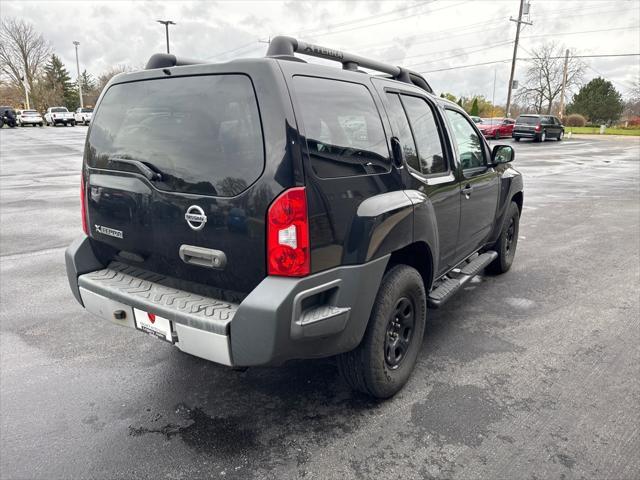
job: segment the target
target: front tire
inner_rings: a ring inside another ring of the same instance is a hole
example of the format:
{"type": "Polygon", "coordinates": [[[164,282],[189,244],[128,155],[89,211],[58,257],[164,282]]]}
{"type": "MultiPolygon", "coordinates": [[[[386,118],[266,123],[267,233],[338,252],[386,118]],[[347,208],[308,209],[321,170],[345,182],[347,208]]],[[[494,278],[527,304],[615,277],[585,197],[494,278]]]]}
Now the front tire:
{"type": "Polygon", "coordinates": [[[421,348],[426,320],[426,293],[422,278],[418,271],[408,265],[396,265],[385,273],[372,310],[368,325],[361,343],[357,348],[338,357],[338,368],[345,381],[354,389],[378,398],[389,398],[398,392],[407,382],[414,368],[417,356],[421,348]]]}
{"type": "Polygon", "coordinates": [[[558,133],[557,141],[562,141],[564,135],[564,131],[560,131],[559,135],[558,133]]]}
{"type": "Polygon", "coordinates": [[[519,231],[519,227],[520,211],[517,204],[512,201],[509,206],[505,217],[502,231],[498,240],[493,247],[499,256],[486,268],[488,272],[494,274],[501,274],[506,272],[510,269],[514,259],[517,246],[519,231]]]}
{"type": "Polygon", "coordinates": [[[519,142],[520,141],[520,137],[516,136],[514,137],[513,137],[516,142],[519,142]]]}

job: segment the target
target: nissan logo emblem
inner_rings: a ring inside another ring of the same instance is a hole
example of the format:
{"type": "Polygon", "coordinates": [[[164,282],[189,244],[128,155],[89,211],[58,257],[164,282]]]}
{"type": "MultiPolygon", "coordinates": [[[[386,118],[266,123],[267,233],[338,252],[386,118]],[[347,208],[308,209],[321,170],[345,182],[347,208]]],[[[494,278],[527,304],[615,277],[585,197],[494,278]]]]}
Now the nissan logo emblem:
{"type": "Polygon", "coordinates": [[[196,231],[201,230],[205,225],[207,220],[207,216],[205,215],[204,210],[200,207],[196,205],[191,205],[187,210],[185,214],[185,219],[190,228],[196,231]]]}

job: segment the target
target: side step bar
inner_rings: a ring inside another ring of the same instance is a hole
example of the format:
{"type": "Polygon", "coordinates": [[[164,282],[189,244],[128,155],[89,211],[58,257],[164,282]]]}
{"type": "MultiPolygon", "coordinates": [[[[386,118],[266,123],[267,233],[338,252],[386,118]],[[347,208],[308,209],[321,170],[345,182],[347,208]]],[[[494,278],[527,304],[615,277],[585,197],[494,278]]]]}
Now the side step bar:
{"type": "Polygon", "coordinates": [[[458,275],[454,278],[448,278],[440,283],[435,289],[430,292],[428,299],[428,305],[432,308],[438,308],[453,296],[458,290],[498,257],[498,253],[494,251],[488,251],[463,264],[457,269],[453,269],[452,274],[458,275]]]}

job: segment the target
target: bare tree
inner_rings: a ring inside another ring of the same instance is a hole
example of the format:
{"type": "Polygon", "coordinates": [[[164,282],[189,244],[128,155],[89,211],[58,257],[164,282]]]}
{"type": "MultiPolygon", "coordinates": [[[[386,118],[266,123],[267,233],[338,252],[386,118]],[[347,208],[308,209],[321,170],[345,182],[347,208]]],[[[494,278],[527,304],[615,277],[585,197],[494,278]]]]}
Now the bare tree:
{"type": "MultiPolygon", "coordinates": [[[[548,43],[533,51],[533,55],[526,73],[524,84],[519,90],[515,97],[525,108],[532,109],[538,112],[545,110],[547,114],[551,113],[555,102],[559,100],[561,95],[565,52],[565,48],[561,46],[556,47],[548,43]]],[[[565,96],[568,97],[575,88],[579,86],[584,73],[585,67],[584,63],[570,52],[568,62],[565,96]]]]}
{"type": "Polygon", "coordinates": [[[131,71],[130,67],[123,65],[117,65],[111,67],[99,75],[96,84],[96,90],[98,94],[101,92],[106,85],[111,79],[113,77],[118,74],[131,71]]]}
{"type": "Polygon", "coordinates": [[[34,85],[35,80],[44,66],[50,54],[51,49],[48,43],[41,34],[37,33],[32,25],[22,20],[8,17],[10,18],[3,18],[0,24],[0,73],[10,84],[24,88],[22,78],[24,77],[28,88],[31,89],[34,85]]]}

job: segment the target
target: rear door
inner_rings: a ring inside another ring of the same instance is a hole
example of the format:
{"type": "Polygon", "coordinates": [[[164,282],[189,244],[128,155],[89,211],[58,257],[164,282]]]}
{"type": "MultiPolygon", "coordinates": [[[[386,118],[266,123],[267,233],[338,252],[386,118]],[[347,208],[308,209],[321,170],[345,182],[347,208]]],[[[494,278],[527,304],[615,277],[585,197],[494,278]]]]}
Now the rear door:
{"type": "Polygon", "coordinates": [[[286,115],[279,100],[277,84],[268,82],[269,69],[258,76],[261,90],[271,92],[259,104],[254,81],[250,75],[237,73],[203,74],[204,67],[181,67],[193,70],[198,75],[149,78],[129,82],[112,84],[102,99],[90,128],[85,155],[85,176],[90,234],[95,248],[104,261],[120,261],[171,277],[178,282],[191,282],[238,292],[249,292],[265,275],[265,213],[274,196],[293,182],[289,160],[286,154],[286,115]],[[273,157],[277,162],[265,176],[265,154],[273,157]],[[264,114],[279,119],[266,126],[264,114]],[[265,152],[265,139],[269,141],[271,151],[265,152]]]}
{"type": "MultiPolygon", "coordinates": [[[[392,88],[384,90],[385,106],[391,122],[393,135],[399,139],[407,165],[407,189],[415,190],[428,197],[438,226],[438,244],[439,254],[436,276],[442,273],[452,266],[455,260],[460,211],[460,202],[459,185],[454,173],[454,164],[441,132],[445,129],[437,107],[428,97],[392,88]]],[[[424,203],[417,207],[415,221],[418,222],[432,213],[424,203]]]]}
{"type": "Polygon", "coordinates": [[[458,163],[460,183],[461,210],[458,243],[457,259],[461,260],[482,246],[492,231],[496,215],[500,186],[499,177],[494,168],[489,166],[489,152],[485,142],[470,120],[459,111],[447,108],[446,112],[450,126],[450,130],[457,148],[458,163]]]}

